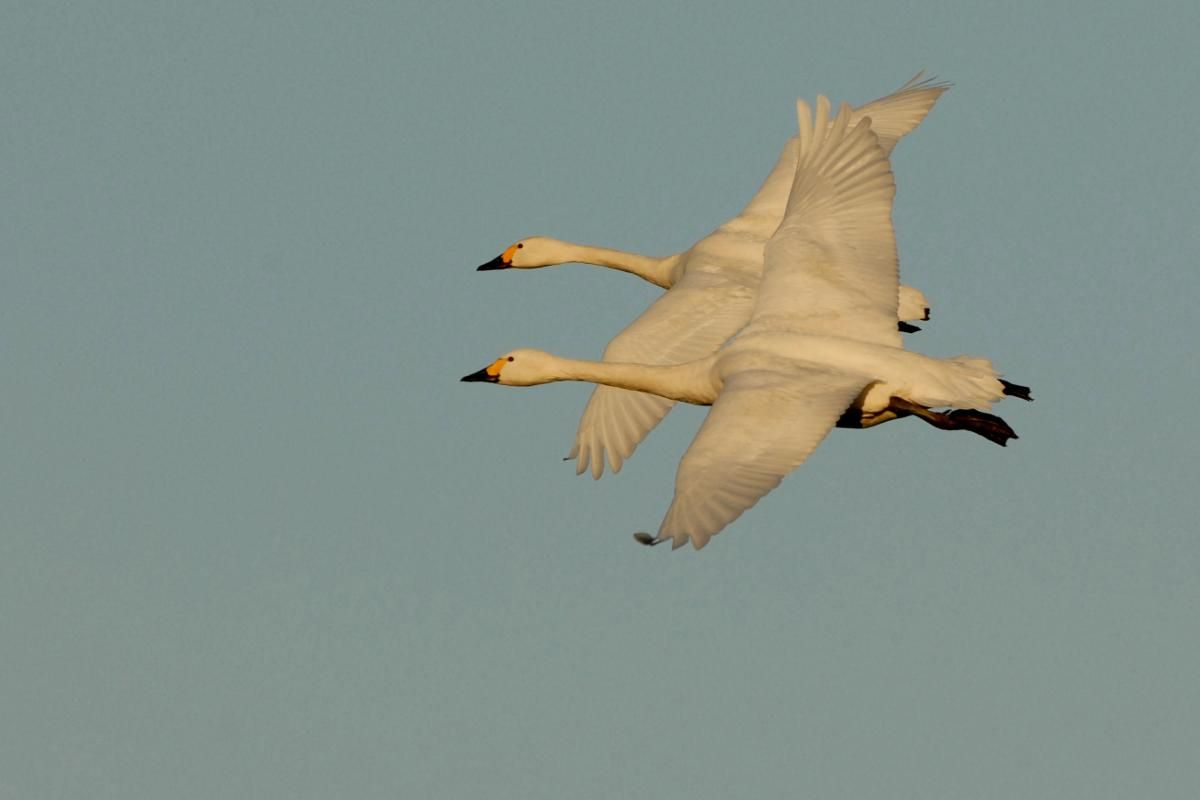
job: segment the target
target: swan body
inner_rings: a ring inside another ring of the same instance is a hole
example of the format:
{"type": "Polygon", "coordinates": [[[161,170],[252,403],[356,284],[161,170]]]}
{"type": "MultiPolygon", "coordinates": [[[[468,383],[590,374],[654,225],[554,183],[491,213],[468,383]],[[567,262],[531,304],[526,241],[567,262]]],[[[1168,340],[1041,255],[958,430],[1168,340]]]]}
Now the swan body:
{"type": "Polygon", "coordinates": [[[830,125],[830,101],[819,96],[815,120],[804,101],[797,103],[800,128],[797,166],[783,219],[765,247],[762,279],[747,326],[715,353],[674,365],[577,361],[534,350],[515,350],[462,380],[525,386],[561,380],[581,380],[664,399],[712,406],[701,428],[681,460],[673,499],[656,537],[637,536],[646,545],[670,540],[676,548],[690,540],[698,550],[807,458],[839,420],[852,411],[865,421],[914,413],[941,428],[966,427],[1002,445],[1015,435],[1000,418],[983,413],[1007,394],[1029,398],[1028,389],[1003,382],[987,359],[961,356],[945,360],[903,350],[896,326],[898,263],[891,217],[894,183],[888,160],[867,117],[851,128],[851,111],[845,104],[830,125]],[[959,409],[948,414],[930,411],[933,406],[959,409]]]}
{"type": "MultiPolygon", "coordinates": [[[[749,321],[763,272],[764,246],[779,226],[786,207],[799,152],[799,137],[790,137],[766,181],[743,210],[686,251],[660,258],[534,236],[515,243],[479,270],[540,268],[574,262],[592,264],[634,274],[668,291],[611,341],[603,353],[603,360],[649,364],[672,364],[697,359],[715,352],[749,321]]],[[[669,398],[602,385],[595,388],[583,412],[569,459],[575,459],[578,475],[589,469],[595,479],[602,476],[606,462],[615,474],[647,434],[664,418],[674,403],[669,398]]],[[[948,85],[922,80],[920,74],[892,94],[852,111],[852,122],[868,115],[886,156],[900,139],[919,125],[948,85]]],[[[892,327],[899,321],[907,331],[919,329],[907,323],[929,319],[929,302],[919,290],[901,285],[892,327]]]]}

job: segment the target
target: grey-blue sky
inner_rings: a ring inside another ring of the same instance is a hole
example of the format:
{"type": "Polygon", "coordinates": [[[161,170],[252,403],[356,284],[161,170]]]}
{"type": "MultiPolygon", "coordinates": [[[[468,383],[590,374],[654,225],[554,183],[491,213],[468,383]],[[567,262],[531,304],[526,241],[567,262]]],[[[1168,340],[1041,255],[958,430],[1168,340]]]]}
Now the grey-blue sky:
{"type": "Polygon", "coordinates": [[[0,797],[659,796],[1194,797],[1200,782],[1193,751],[1200,717],[1197,568],[1194,298],[1200,293],[1194,48],[1200,15],[1190,4],[821,4],[612,4],[591,8],[520,1],[501,5],[31,4],[4,12],[0,49],[6,111],[0,179],[0,637],[0,797]],[[589,357],[656,295],[654,287],[588,267],[480,275],[472,267],[533,232],[659,254],[681,249],[742,206],[793,129],[796,96],[864,101],[889,91],[922,67],[956,83],[919,131],[896,150],[898,232],[905,278],[930,293],[936,317],[911,345],[931,354],[985,353],[1039,399],[1001,409],[1023,438],[1006,450],[911,423],[831,436],[810,462],[701,554],[645,551],[628,534],[655,527],[669,500],[675,465],[703,412],[675,412],[617,477],[593,484],[562,463],[588,388],[566,385],[519,391],[458,384],[457,378],[515,345],[589,357]]]}

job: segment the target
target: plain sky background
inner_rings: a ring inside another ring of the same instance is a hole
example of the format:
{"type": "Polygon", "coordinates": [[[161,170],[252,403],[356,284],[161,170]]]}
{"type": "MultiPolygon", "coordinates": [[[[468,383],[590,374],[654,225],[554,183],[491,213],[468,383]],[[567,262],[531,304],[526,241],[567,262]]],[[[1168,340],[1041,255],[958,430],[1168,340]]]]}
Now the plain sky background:
{"type": "Polygon", "coordinates": [[[4,3],[0,37],[0,798],[15,798],[1193,798],[1200,794],[1200,437],[1197,433],[1200,162],[1200,12],[1194,3],[604,3],[4,3]],[[904,279],[928,291],[935,317],[908,345],[932,355],[984,354],[1038,398],[998,408],[1022,437],[1006,449],[907,420],[869,432],[835,431],[801,469],[700,553],[638,547],[630,533],[655,529],[670,500],[676,464],[704,410],[676,411],[617,476],[594,483],[563,462],[589,388],[576,384],[509,390],[458,381],[516,345],[591,358],[659,292],[628,276],[584,266],[479,275],[473,268],[530,233],[663,255],[686,247],[744,205],[793,131],[796,96],[861,103],[889,92],[922,68],[954,83],[921,128],[896,149],[896,219],[904,279]]]}

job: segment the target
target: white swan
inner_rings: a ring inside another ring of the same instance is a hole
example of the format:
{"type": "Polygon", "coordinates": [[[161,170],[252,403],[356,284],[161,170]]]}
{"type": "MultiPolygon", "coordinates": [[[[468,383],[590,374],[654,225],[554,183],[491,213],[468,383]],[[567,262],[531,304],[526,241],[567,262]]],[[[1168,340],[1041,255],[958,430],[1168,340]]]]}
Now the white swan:
{"type": "Polygon", "coordinates": [[[998,417],[980,412],[1007,394],[1030,399],[1028,388],[1001,381],[988,360],[961,356],[942,360],[903,350],[896,324],[898,265],[891,214],[894,183],[887,158],[866,118],[850,130],[851,110],[844,105],[830,126],[828,99],[818,98],[815,124],[808,106],[799,101],[799,160],[783,220],[766,247],[762,282],[749,324],[714,355],[671,366],[566,360],[537,350],[515,350],[462,380],[525,386],[560,380],[584,380],[713,407],[679,465],[674,498],[655,539],[639,534],[638,540],[650,544],[670,540],[676,549],[690,539],[697,550],[776,485],[811,453],[846,413],[868,426],[881,419],[914,414],[939,427],[969,429],[1002,445],[1016,434],[998,417]],[[929,410],[935,407],[970,409],[944,413],[929,410]]]}
{"type": "MultiPolygon", "coordinates": [[[[609,343],[602,360],[670,365],[712,354],[748,321],[762,272],[763,246],[779,225],[796,170],[798,139],[791,136],[766,180],[744,210],[686,251],[661,258],[571,243],[546,237],[531,237],[518,241],[478,270],[539,268],[577,261],[631,273],[669,290],[609,343]]],[[[674,405],[671,399],[598,385],[584,410],[568,460],[576,457],[578,475],[590,467],[594,479],[602,476],[606,456],[613,474],[674,405]]],[[[868,115],[886,154],[921,122],[948,85],[921,79],[920,73],[894,93],[852,111],[854,121],[868,115]]],[[[907,321],[929,320],[929,302],[920,291],[900,286],[898,319],[903,330],[916,330],[907,321]]]]}

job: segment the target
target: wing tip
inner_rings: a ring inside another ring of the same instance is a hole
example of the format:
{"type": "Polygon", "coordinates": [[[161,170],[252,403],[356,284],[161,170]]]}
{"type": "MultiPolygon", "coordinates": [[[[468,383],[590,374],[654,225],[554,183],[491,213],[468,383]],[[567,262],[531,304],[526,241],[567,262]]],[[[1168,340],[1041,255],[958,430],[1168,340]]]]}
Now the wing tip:
{"type": "Polygon", "coordinates": [[[926,70],[922,69],[902,85],[895,93],[934,90],[940,92],[947,91],[955,85],[950,81],[941,79],[935,75],[925,76],[926,70]]]}

